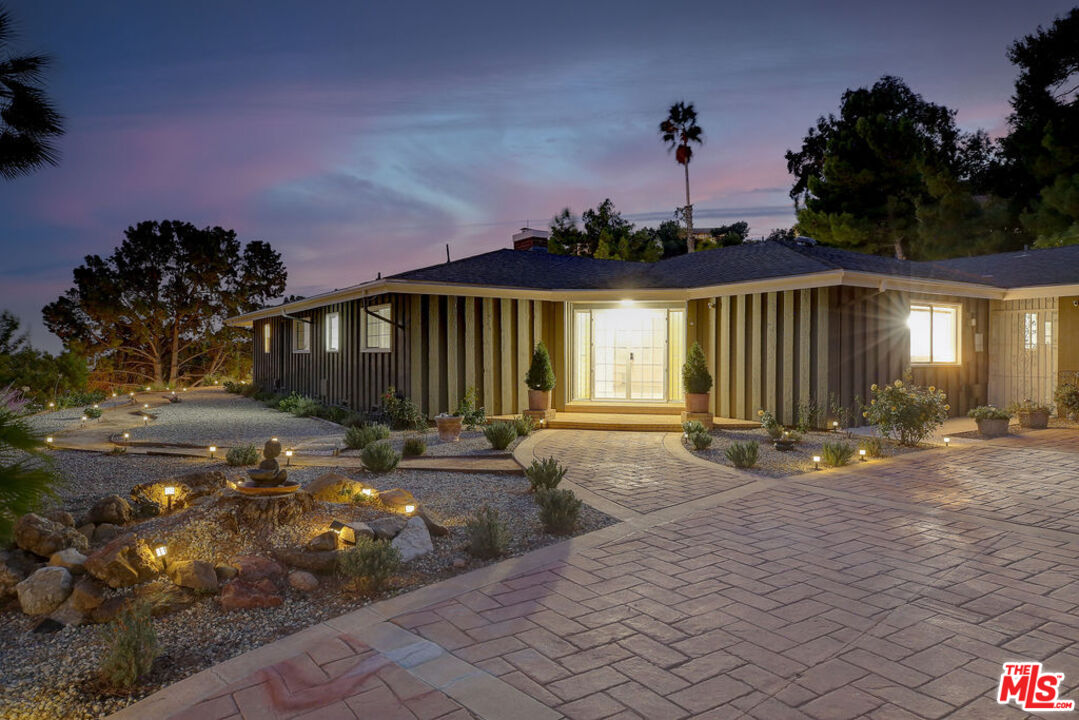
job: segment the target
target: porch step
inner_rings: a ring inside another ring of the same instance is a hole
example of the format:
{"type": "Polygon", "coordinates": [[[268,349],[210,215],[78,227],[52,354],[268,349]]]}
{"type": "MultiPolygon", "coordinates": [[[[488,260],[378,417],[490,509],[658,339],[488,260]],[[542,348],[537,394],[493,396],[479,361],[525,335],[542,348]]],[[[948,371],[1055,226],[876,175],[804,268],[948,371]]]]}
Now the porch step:
{"type": "MultiPolygon", "coordinates": [[[[679,415],[660,414],[633,414],[559,411],[554,419],[547,422],[546,427],[552,429],[604,430],[613,431],[660,432],[682,432],[681,424],[679,415]]],[[[760,427],[759,422],[714,417],[715,426],[721,429],[746,429],[760,427]]],[[[514,416],[495,416],[491,420],[509,420],[514,416]]]]}
{"type": "Polygon", "coordinates": [[[662,403],[643,405],[626,405],[615,403],[603,403],[571,402],[566,404],[565,413],[591,413],[609,415],[626,415],[679,416],[684,408],[683,403],[662,403]]]}

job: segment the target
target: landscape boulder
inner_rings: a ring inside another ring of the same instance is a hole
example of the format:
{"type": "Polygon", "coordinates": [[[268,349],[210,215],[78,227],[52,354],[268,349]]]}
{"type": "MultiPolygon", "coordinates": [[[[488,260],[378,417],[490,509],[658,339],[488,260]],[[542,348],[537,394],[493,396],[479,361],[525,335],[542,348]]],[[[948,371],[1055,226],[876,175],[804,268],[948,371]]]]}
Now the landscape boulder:
{"type": "Polygon", "coordinates": [[[118,495],[113,494],[101,498],[92,506],[86,517],[86,522],[101,523],[108,523],[116,525],[123,525],[129,522],[132,516],[130,505],[126,500],[118,495]]]}
{"type": "Polygon", "coordinates": [[[77,607],[77,603],[73,601],[74,592],[64,602],[49,614],[48,619],[59,626],[76,626],[82,624],[86,619],[86,612],[77,607]]]}
{"type": "Polygon", "coordinates": [[[28,513],[17,520],[13,529],[13,534],[16,545],[22,549],[44,558],[51,557],[54,553],[72,546],[81,552],[87,552],[89,544],[84,536],[76,530],[33,513],[28,513]]]}
{"type": "Polygon", "coordinates": [[[103,603],[105,599],[103,586],[97,581],[88,577],[83,577],[75,583],[71,595],[65,603],[84,613],[88,613],[103,603]]]}
{"type": "Polygon", "coordinates": [[[418,505],[418,502],[411,492],[400,488],[396,488],[379,493],[379,501],[384,505],[391,507],[402,509],[407,505],[418,505]]]}
{"type": "Polygon", "coordinates": [[[355,495],[359,493],[366,485],[336,472],[328,472],[312,480],[305,485],[304,490],[311,494],[316,500],[327,502],[340,503],[352,502],[355,495]]]}
{"type": "Polygon", "coordinates": [[[130,603],[130,598],[121,596],[116,596],[107,599],[92,609],[87,616],[89,620],[95,623],[107,623],[112,621],[122,612],[127,608],[130,603]]]}
{"type": "Polygon", "coordinates": [[[29,615],[44,615],[50,613],[62,604],[72,592],[73,578],[66,568],[51,566],[39,569],[16,586],[17,594],[22,611],[29,615]]]}
{"type": "Polygon", "coordinates": [[[132,601],[148,603],[152,617],[158,617],[176,612],[185,609],[194,603],[193,593],[187,589],[166,583],[151,583],[135,588],[132,601]]]}
{"type": "Polygon", "coordinates": [[[131,586],[150,580],[161,571],[160,563],[147,543],[130,532],[114,539],[91,555],[85,563],[86,572],[114,588],[131,586]]]}
{"type": "Polygon", "coordinates": [[[74,575],[82,575],[85,571],[85,563],[88,557],[74,548],[67,548],[53,554],[50,558],[48,564],[51,566],[57,566],[66,568],[74,575]]]}
{"type": "Polygon", "coordinates": [[[376,538],[384,540],[391,540],[405,527],[408,521],[403,515],[391,515],[367,522],[366,524],[374,534],[376,538]]]}
{"type": "Polygon", "coordinates": [[[16,595],[16,585],[27,577],[38,568],[37,558],[33,554],[17,549],[10,550],[0,550],[0,602],[16,595]]]}
{"type": "Polygon", "coordinates": [[[93,543],[107,543],[119,536],[123,533],[122,528],[112,523],[102,523],[93,528],[93,543]]]}
{"type": "Polygon", "coordinates": [[[430,534],[422,518],[415,516],[409,519],[403,530],[391,541],[391,545],[399,551],[402,562],[407,562],[433,551],[434,549],[430,534]]]}
{"type": "Polygon", "coordinates": [[[336,568],[338,551],[313,551],[290,548],[274,548],[274,554],[276,558],[287,566],[324,574],[333,572],[336,568]]]}
{"type": "Polygon", "coordinates": [[[77,531],[85,537],[88,543],[93,540],[96,527],[93,523],[86,523],[77,527],[77,531]]]}
{"type": "Polygon", "coordinates": [[[62,509],[54,509],[43,513],[43,516],[48,519],[67,527],[75,527],[75,522],[73,516],[68,512],[62,509]]]}
{"type": "Polygon", "coordinates": [[[343,543],[354,545],[359,538],[374,538],[375,534],[371,527],[366,523],[361,521],[348,522],[342,529],[340,537],[343,543]]]}
{"type": "Polygon", "coordinates": [[[305,546],[305,550],[316,551],[331,551],[337,549],[338,538],[338,534],[332,530],[328,530],[317,535],[307,542],[305,546]]]}
{"type": "Polygon", "coordinates": [[[269,558],[251,555],[233,557],[229,563],[238,570],[239,579],[251,583],[266,579],[275,581],[283,576],[284,570],[280,564],[269,558]]]}
{"type": "Polygon", "coordinates": [[[220,595],[220,602],[223,609],[228,610],[272,607],[280,605],[283,601],[273,582],[266,578],[253,582],[237,578],[225,584],[220,595]]]}
{"type": "Polygon", "coordinates": [[[448,535],[449,529],[445,526],[442,518],[433,511],[421,507],[417,509],[416,513],[424,522],[431,535],[440,537],[448,535]]]}
{"type": "Polygon", "coordinates": [[[302,570],[294,570],[288,574],[288,582],[291,587],[302,592],[311,592],[318,588],[319,582],[316,576],[309,572],[302,570]]]}
{"type": "Polygon", "coordinates": [[[202,592],[216,592],[218,588],[218,578],[214,567],[211,563],[200,560],[175,561],[167,565],[167,575],[174,584],[202,592]]]}
{"type": "Polygon", "coordinates": [[[238,571],[236,567],[226,564],[217,564],[214,569],[220,585],[238,576],[238,571]]]}

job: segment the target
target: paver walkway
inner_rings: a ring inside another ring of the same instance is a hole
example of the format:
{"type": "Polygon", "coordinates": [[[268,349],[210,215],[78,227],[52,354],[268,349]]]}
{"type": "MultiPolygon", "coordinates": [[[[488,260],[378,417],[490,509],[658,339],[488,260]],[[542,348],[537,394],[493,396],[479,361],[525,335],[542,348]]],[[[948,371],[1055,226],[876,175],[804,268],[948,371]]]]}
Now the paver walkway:
{"type": "MultiPolygon", "coordinates": [[[[1050,431],[1035,443],[1010,440],[922,453],[779,480],[759,479],[691,458],[676,441],[641,449],[646,437],[545,431],[521,451],[605,470],[604,454],[618,466],[635,464],[645,481],[636,499],[632,474],[621,469],[600,479],[572,469],[566,480],[627,520],[621,524],[374,605],[223,664],[119,713],[121,717],[165,716],[178,710],[208,720],[215,701],[231,714],[242,709],[237,681],[264,686],[288,657],[320,665],[313,651],[346,634],[350,668],[380,655],[424,684],[443,714],[464,711],[481,718],[619,718],[810,718],[821,720],[857,718],[1019,718],[1027,715],[993,700],[1003,661],[1040,660],[1049,671],[1065,673],[1063,697],[1075,699],[1079,668],[1079,530],[1072,516],[1077,485],[1075,432],[1050,431]]],[[[330,672],[313,676],[326,707],[346,718],[427,717],[398,693],[377,706],[349,703],[356,689],[336,690],[330,672]]],[[[284,706],[264,690],[248,692],[269,701],[241,717],[298,717],[311,709],[284,706]]]]}

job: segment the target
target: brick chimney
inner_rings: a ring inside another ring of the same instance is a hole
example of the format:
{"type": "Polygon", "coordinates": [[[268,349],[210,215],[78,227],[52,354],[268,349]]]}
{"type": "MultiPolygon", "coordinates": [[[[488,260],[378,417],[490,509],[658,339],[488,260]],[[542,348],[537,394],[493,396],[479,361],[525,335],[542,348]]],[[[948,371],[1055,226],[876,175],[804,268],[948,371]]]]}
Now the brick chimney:
{"type": "Polygon", "coordinates": [[[513,244],[513,249],[521,251],[538,251],[547,252],[549,234],[547,231],[532,229],[527,227],[512,236],[513,244]]]}

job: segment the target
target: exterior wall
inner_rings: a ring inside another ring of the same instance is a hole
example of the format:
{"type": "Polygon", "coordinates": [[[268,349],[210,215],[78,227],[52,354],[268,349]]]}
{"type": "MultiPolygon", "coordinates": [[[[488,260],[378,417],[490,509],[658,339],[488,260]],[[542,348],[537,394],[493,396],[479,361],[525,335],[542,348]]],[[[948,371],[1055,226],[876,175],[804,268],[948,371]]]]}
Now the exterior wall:
{"type": "Polygon", "coordinates": [[[993,358],[989,386],[989,401],[1000,407],[1027,399],[1051,404],[1058,374],[1058,365],[1058,352],[1066,352],[1066,361],[1074,364],[1076,348],[1076,316],[1074,306],[1065,315],[1069,329],[1065,329],[1058,320],[1058,304],[1056,298],[1037,298],[1033,299],[992,302],[990,318],[990,351],[993,358]],[[1036,337],[1034,347],[1026,348],[1026,317],[1029,313],[1036,318],[1036,337]],[[1046,344],[1046,323],[1051,323],[1049,340],[1046,344]]]}
{"type": "Polygon", "coordinates": [[[1070,296],[1058,298],[1057,308],[1059,325],[1058,339],[1057,368],[1058,382],[1076,382],[1079,378],[1079,296],[1070,296]]]}

